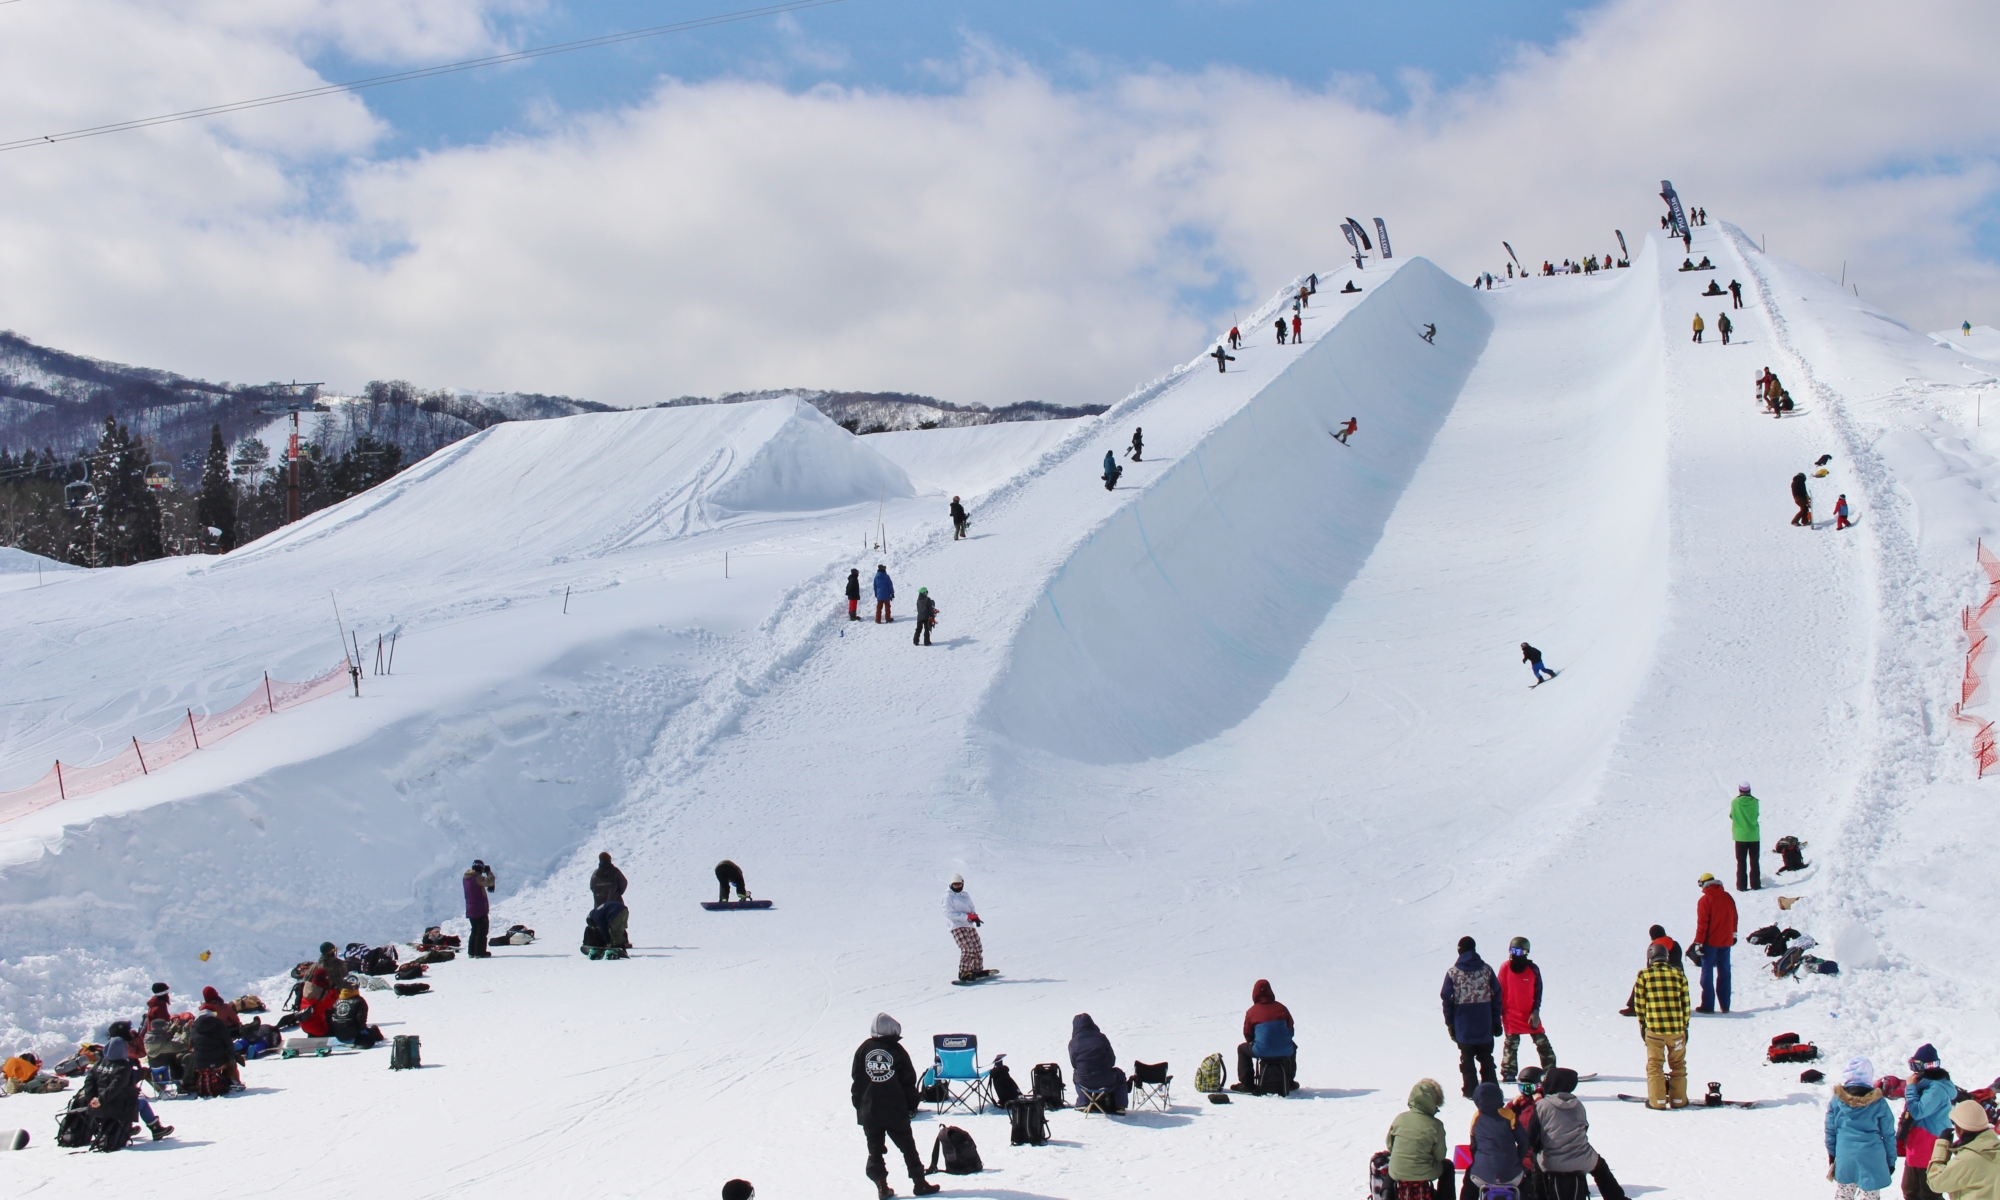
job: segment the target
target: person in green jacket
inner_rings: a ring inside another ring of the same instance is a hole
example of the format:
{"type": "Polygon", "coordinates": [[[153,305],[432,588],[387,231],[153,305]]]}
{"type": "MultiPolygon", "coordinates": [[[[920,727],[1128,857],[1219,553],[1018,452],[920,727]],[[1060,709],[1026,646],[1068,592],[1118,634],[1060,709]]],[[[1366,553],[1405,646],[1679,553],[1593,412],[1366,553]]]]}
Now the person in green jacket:
{"type": "Polygon", "coordinates": [[[2000,1200],[2000,1138],[1996,1138],[1984,1109],[1976,1100],[1964,1100],[1954,1106],[1950,1113],[1957,1137],[1939,1137],[1934,1145],[1926,1178],[1931,1191],[1951,1196],[1951,1200],[2000,1200]]]}
{"type": "Polygon", "coordinates": [[[1731,803],[1730,812],[1736,856],[1736,888],[1739,892],[1761,889],[1760,849],[1761,835],[1759,820],[1760,801],[1751,792],[1751,785],[1747,782],[1740,785],[1738,794],[1731,803]]]}
{"type": "Polygon", "coordinates": [[[1427,1077],[1414,1085],[1408,1097],[1408,1109],[1393,1120],[1386,1139],[1390,1156],[1388,1168],[1393,1200],[1431,1200],[1432,1196],[1451,1198],[1453,1170],[1449,1164],[1450,1146],[1444,1126],[1435,1115],[1444,1103],[1444,1091],[1438,1082],[1427,1077]],[[1434,1191],[1432,1181],[1438,1181],[1434,1191]]]}

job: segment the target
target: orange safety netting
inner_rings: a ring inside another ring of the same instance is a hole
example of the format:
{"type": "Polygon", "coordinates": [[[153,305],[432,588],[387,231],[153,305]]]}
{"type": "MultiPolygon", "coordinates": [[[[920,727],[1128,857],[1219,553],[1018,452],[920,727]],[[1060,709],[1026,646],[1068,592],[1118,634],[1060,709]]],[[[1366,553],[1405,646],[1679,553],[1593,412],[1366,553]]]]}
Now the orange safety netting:
{"type": "Polygon", "coordinates": [[[128,746],[107,760],[87,765],[66,764],[58,760],[45,775],[25,788],[0,793],[0,822],[9,821],[65,799],[93,793],[140,776],[151,774],[272,714],[342,690],[346,686],[350,668],[345,662],[321,676],[305,682],[289,683],[266,679],[236,704],[219,712],[198,715],[189,710],[187,718],[166,736],[149,742],[133,738],[128,746]]]}
{"type": "Polygon", "coordinates": [[[1992,722],[1964,715],[1961,709],[1985,697],[1985,681],[1978,666],[1989,641],[1984,622],[2000,602],[2000,558],[1984,548],[1982,539],[1977,548],[1977,561],[1988,580],[1988,594],[1977,610],[1969,607],[1962,611],[1962,624],[1969,640],[1961,686],[1961,700],[1954,712],[1954,719],[1975,725],[1973,751],[1980,776],[2000,762],[2000,746],[1996,746],[1992,722]]]}

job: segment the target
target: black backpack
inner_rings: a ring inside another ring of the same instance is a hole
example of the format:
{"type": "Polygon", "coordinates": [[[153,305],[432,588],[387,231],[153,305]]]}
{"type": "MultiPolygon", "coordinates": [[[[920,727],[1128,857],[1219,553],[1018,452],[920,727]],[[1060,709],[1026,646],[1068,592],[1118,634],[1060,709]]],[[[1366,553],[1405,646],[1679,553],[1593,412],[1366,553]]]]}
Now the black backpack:
{"type": "Polygon", "coordinates": [[[934,1144],[928,1171],[934,1172],[938,1169],[941,1152],[946,1173],[955,1175],[977,1173],[984,1169],[971,1134],[955,1126],[945,1126],[939,1133],[934,1144]]]}
{"type": "Polygon", "coordinates": [[[1066,1107],[1064,1082],[1060,1066],[1055,1063],[1041,1063],[1034,1066],[1031,1077],[1031,1086],[1034,1096],[1042,1100],[1048,1110],[1057,1110],[1066,1107]]]}
{"type": "Polygon", "coordinates": [[[1014,1100],[1006,1105],[1010,1114],[1010,1145],[1046,1145],[1049,1135],[1045,1106],[1039,1097],[1022,1097],[1014,1100]]]}
{"type": "Polygon", "coordinates": [[[56,1143],[59,1147],[70,1149],[81,1149],[89,1144],[92,1130],[93,1118],[87,1099],[79,1093],[72,1100],[69,1106],[59,1118],[56,1143]]]}
{"type": "Polygon", "coordinates": [[[1008,1106],[1021,1097],[1021,1091],[1018,1085],[1012,1078],[1010,1070],[997,1058],[988,1071],[993,1088],[995,1100],[1002,1107],[1008,1106]]]}
{"type": "Polygon", "coordinates": [[[394,947],[384,946],[368,950],[363,957],[363,973],[371,975],[383,975],[396,973],[399,965],[394,947]]]}
{"type": "Polygon", "coordinates": [[[414,1035],[396,1035],[391,1041],[390,1069],[395,1070],[420,1068],[420,1039],[414,1035]]]}

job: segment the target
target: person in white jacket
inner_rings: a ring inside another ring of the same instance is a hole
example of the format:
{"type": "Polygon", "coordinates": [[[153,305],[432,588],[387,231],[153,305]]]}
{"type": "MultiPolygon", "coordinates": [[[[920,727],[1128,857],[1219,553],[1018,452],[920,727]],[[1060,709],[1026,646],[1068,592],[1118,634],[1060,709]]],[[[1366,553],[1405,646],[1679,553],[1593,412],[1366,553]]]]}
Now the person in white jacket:
{"type": "Polygon", "coordinates": [[[976,927],[982,924],[973,900],[966,891],[963,875],[953,874],[950,884],[950,888],[943,902],[943,908],[951,927],[951,932],[960,952],[959,981],[967,982],[998,973],[983,968],[983,949],[976,927]]]}

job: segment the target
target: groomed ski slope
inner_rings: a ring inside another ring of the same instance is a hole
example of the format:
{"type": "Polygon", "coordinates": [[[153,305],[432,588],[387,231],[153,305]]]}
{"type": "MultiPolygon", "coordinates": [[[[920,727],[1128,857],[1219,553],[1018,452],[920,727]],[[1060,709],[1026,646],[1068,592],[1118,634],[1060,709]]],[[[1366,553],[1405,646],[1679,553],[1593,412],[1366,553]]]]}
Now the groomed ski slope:
{"type": "MultiPolygon", "coordinates": [[[[1761,1061],[1761,1044],[1783,1028],[1890,1069],[1920,1040],[1936,1041],[1963,1082],[2000,1061],[1981,981],[1992,935],[1960,918],[1994,900],[1979,863],[1984,802],[1951,722],[1974,537],[1993,529],[1994,449],[1961,423],[1969,376],[1949,352],[1718,225],[1696,245],[1747,286],[1732,347],[1686,341],[1701,286],[1649,244],[1632,270],[1471,292],[1419,260],[1360,273],[1359,300],[1333,295],[1350,272],[1324,272],[1303,348],[1270,346],[1267,310],[1227,376],[1201,357],[1094,421],[1018,434],[968,430],[871,438],[918,498],[634,526],[631,500],[562,538],[599,551],[586,634],[557,634],[558,549],[488,571],[510,602],[477,604],[469,581],[369,533],[393,506],[291,531],[293,562],[333,575],[372,560],[405,611],[455,614],[410,628],[419,656],[337,719],[279,717],[182,766],[187,781],[9,831],[21,860],[4,873],[8,1016],[33,1033],[136,1007],[146,975],[235,987],[330,937],[407,931],[450,910],[457,866],[478,852],[503,871],[495,918],[541,929],[535,947],[435,969],[435,995],[375,1001],[386,1032],[419,1032],[435,1071],[389,1076],[379,1055],[255,1065],[251,1097],[167,1108],[182,1133],[142,1155],[10,1157],[27,1185],[123,1180],[242,1197],[337,1176],[365,1145],[385,1194],[708,1195],[739,1174],[766,1196],[867,1195],[846,1092],[848,1058],[878,1008],[898,1015],[920,1061],[932,1033],[970,1031],[1017,1067],[1062,1060],[1071,1014],[1091,1011],[1125,1061],[1170,1059],[1180,1091],[1173,1113],[1101,1121],[1058,1113],[1052,1147],[1010,1149],[1001,1116],[966,1118],[990,1170],[947,1191],[1001,1197],[1361,1195],[1363,1165],[1416,1077],[1453,1078],[1434,996],[1462,932],[1499,960],[1509,935],[1531,936],[1550,985],[1543,1012],[1563,1062],[1588,1072],[1594,1140],[1633,1193],[1821,1195],[1820,1091],[1761,1061]],[[1727,800],[1744,778],[1765,798],[1765,834],[1806,838],[1815,876],[1741,900],[1746,930],[1773,919],[1777,893],[1807,897],[1788,919],[1850,961],[1839,979],[1775,982],[1740,948],[1735,1013],[1696,1024],[1691,1073],[1764,1108],[1658,1115],[1610,1097],[1642,1089],[1638,1037],[1617,1015],[1652,920],[1687,939],[1700,871],[1728,872],[1727,800]],[[1298,1018],[1303,1093],[1218,1107],[1188,1101],[1199,1057],[1233,1050],[1251,981],[1268,977],[1298,1018]],[[594,965],[572,950],[596,849],[626,869],[638,958],[594,965]],[[1000,981],[961,990],[938,902],[954,869],[968,876],[1000,981]],[[1855,530],[1789,528],[1788,479],[1831,452],[1820,516],[1843,490],[1861,518],[1855,530]],[[836,597],[848,565],[895,572],[898,623],[848,625],[836,597]],[[771,913],[708,915],[698,908],[721,856],[741,862],[771,913]],[[764,574],[699,583],[670,573],[720,542],[760,552],[764,574]],[[166,870],[161,850],[220,835],[285,851],[166,870]],[[1768,364],[1787,380],[1802,412],[1775,422],[1751,405],[1750,376],[1768,364]],[[1108,495],[1094,477],[1137,423],[1149,452],[1108,495]],[[943,609],[934,647],[911,648],[908,608],[923,584],[943,609]],[[975,503],[972,540],[951,543],[941,509],[952,491],[975,503]],[[1519,641],[1534,641],[1563,676],[1531,691],[1519,641]],[[882,510],[892,549],[854,556],[882,510]],[[410,847],[364,832],[400,811],[410,847]],[[1349,448],[1326,435],[1350,414],[1362,423],[1349,448]],[[194,946],[224,951],[201,975],[194,946]]],[[[164,586],[139,570],[65,581],[69,647],[119,637],[105,610],[164,586]]],[[[49,1098],[11,1097],[12,1123],[48,1129],[49,1098]]],[[[1460,1141],[1471,1107],[1453,1098],[1443,1116],[1460,1141]]]]}

